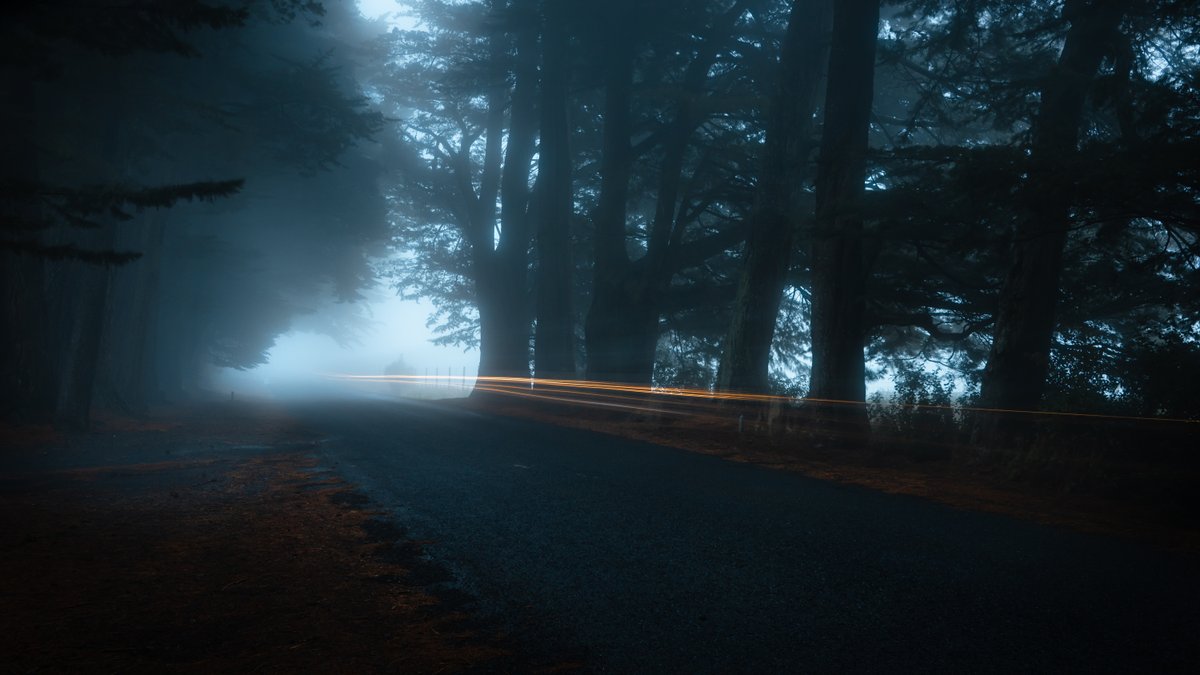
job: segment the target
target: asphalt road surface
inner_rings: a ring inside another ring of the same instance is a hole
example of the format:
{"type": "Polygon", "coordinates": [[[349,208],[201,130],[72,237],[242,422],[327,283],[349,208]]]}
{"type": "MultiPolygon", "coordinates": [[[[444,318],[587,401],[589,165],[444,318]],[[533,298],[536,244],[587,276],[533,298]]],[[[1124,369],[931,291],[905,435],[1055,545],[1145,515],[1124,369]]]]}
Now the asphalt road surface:
{"type": "Polygon", "coordinates": [[[994,515],[962,511],[914,498],[890,495],[590,432],[493,417],[432,404],[355,401],[298,405],[294,411],[326,437],[320,451],[326,464],[352,482],[452,575],[447,585],[476,598],[471,611],[515,635],[527,650],[575,657],[591,670],[609,672],[777,672],[850,671],[999,672],[1192,672],[1200,663],[1200,581],[1195,557],[1163,553],[1125,540],[1082,534],[994,515]]]}

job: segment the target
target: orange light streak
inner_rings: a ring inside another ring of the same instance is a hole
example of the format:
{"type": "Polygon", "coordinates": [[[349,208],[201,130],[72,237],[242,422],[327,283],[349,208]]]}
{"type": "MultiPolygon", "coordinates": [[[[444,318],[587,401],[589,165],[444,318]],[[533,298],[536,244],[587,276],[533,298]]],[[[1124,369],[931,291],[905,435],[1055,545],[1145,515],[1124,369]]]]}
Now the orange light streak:
{"type": "MultiPolygon", "coordinates": [[[[634,396],[639,402],[650,396],[665,404],[663,397],[690,400],[693,406],[714,407],[720,400],[753,403],[792,403],[798,401],[790,396],[710,391],[706,389],[658,387],[601,381],[491,376],[484,377],[400,375],[370,375],[326,374],[328,378],[349,381],[428,384],[473,381],[476,390],[560,402],[628,409],[659,414],[689,414],[657,407],[653,408],[630,403],[634,396]]],[[[797,402],[841,406],[880,405],[893,408],[902,407],[915,409],[942,410],[1013,415],[1025,415],[1169,423],[1200,424],[1200,420],[1180,418],[1150,417],[1062,411],[1045,411],[956,406],[932,404],[892,403],[879,404],[854,401],[805,397],[797,402]]]]}

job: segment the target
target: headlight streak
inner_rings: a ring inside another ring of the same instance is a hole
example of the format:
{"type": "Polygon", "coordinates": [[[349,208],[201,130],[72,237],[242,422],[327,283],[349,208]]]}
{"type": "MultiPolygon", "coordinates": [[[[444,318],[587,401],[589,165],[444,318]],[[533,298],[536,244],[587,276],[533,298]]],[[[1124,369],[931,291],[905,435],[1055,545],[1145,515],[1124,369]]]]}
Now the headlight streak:
{"type": "Polygon", "coordinates": [[[331,379],[369,383],[407,383],[428,386],[464,386],[466,382],[473,381],[476,390],[531,399],[630,410],[647,413],[686,416],[717,413],[723,402],[730,402],[789,405],[795,403],[828,406],[848,406],[881,405],[891,408],[938,410],[1015,415],[1045,416],[1185,424],[1200,424],[1200,420],[1179,418],[1149,417],[1061,411],[1039,411],[908,403],[868,403],[841,400],[810,398],[795,399],[785,396],[762,394],[713,392],[705,389],[653,387],[601,381],[511,377],[466,377],[446,374],[440,376],[324,374],[331,379]]]}

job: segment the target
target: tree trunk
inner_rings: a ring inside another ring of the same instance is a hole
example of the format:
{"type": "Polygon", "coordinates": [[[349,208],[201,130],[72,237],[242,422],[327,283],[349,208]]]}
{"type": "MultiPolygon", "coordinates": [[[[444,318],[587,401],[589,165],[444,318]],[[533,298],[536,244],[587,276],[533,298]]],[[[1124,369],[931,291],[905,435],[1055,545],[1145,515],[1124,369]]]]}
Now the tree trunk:
{"type": "MultiPolygon", "coordinates": [[[[702,96],[705,82],[718,53],[720,41],[743,12],[737,4],[717,21],[685,72],[672,121],[666,130],[655,213],[648,233],[646,255],[631,263],[625,248],[625,203],[630,161],[628,91],[610,102],[606,110],[604,182],[613,176],[610,192],[602,187],[601,206],[597,214],[597,252],[592,304],[587,319],[588,372],[591,379],[619,381],[647,386],[651,384],[659,336],[662,299],[676,266],[682,230],[678,222],[679,196],[686,153],[701,118],[696,113],[696,101],[702,96]],[[613,131],[624,136],[608,137],[610,113],[616,115],[613,131]],[[615,161],[609,166],[610,152],[615,161]]],[[[631,71],[622,75],[623,81],[609,83],[619,88],[631,83],[631,71]]]]}
{"type": "MultiPolygon", "coordinates": [[[[461,199],[468,204],[462,226],[471,251],[472,274],[480,320],[480,360],[477,373],[481,377],[521,375],[513,370],[512,337],[516,329],[510,301],[511,289],[505,287],[507,269],[501,263],[494,231],[496,224],[496,200],[501,188],[504,158],[503,153],[504,114],[509,98],[506,73],[498,67],[504,62],[507,37],[498,31],[491,36],[490,61],[496,68],[490,90],[483,165],[478,195],[471,184],[470,142],[465,140],[459,151],[457,173],[461,199]]],[[[492,0],[493,12],[501,11],[504,4],[501,0],[492,0]]]]}
{"type": "MultiPolygon", "coordinates": [[[[61,355],[59,382],[55,408],[55,424],[75,429],[86,429],[89,424],[107,316],[111,309],[109,298],[113,274],[113,267],[72,262],[63,263],[65,282],[58,290],[67,292],[63,298],[66,319],[63,323],[67,337],[61,355]]],[[[101,155],[112,180],[119,182],[127,177],[125,131],[119,114],[110,119],[101,155]]],[[[107,224],[97,231],[77,233],[77,239],[84,241],[84,248],[112,250],[118,241],[117,225],[107,224]]],[[[125,88],[122,75],[118,73],[113,78],[111,88],[119,97],[125,88]]]]}
{"type": "Polygon", "coordinates": [[[843,0],[835,4],[829,73],[815,192],[816,212],[812,259],[812,366],[809,399],[850,403],[821,406],[823,419],[830,414],[837,422],[866,426],[865,383],[864,348],[865,275],[862,257],[862,219],[860,203],[864,190],[870,112],[872,104],[876,46],[880,7],[879,0],[843,0]]]}
{"type": "Polygon", "coordinates": [[[153,370],[156,359],[155,354],[159,346],[152,338],[161,301],[160,283],[164,244],[168,215],[164,213],[151,214],[148,234],[141,264],[140,280],[144,287],[140,289],[133,338],[133,361],[126,381],[130,392],[130,403],[138,410],[145,410],[156,395],[153,370]]]}
{"type": "Polygon", "coordinates": [[[638,374],[627,372],[634,347],[626,342],[629,332],[626,320],[632,310],[627,281],[631,264],[625,249],[625,235],[629,177],[632,155],[630,144],[631,124],[630,100],[632,87],[633,61],[630,45],[614,44],[610,49],[606,86],[600,196],[594,220],[595,231],[592,300],[585,323],[588,379],[597,380],[625,381],[638,374]]]}
{"type": "Polygon", "coordinates": [[[113,406],[130,413],[144,413],[152,395],[148,373],[155,345],[150,336],[159,299],[158,291],[163,239],[167,214],[165,209],[143,214],[139,220],[123,226],[126,236],[118,238],[119,249],[142,252],[141,258],[112,272],[107,303],[110,308],[106,317],[97,382],[97,404],[113,406]]]}
{"type": "MultiPolygon", "coordinates": [[[[1046,79],[1042,90],[1041,105],[1034,123],[1029,179],[1029,214],[1017,225],[1013,246],[1013,262],[1000,293],[991,351],[983,377],[980,407],[1008,410],[1033,410],[1039,407],[1044,390],[1056,320],[1056,309],[1071,206],[1069,193],[1062,189],[1061,166],[1064,159],[1076,152],[1087,92],[1104,56],[1114,47],[1124,4],[1116,0],[1098,0],[1088,3],[1067,3],[1063,17],[1072,21],[1058,63],[1046,79]]],[[[975,440],[984,447],[1003,443],[1001,427],[1018,434],[1014,421],[991,415],[981,420],[975,440]]]]}
{"type": "Polygon", "coordinates": [[[567,101],[570,50],[563,3],[553,0],[542,0],[543,25],[543,42],[538,197],[540,201],[537,240],[538,269],[537,296],[537,318],[535,342],[535,372],[539,378],[572,378],[576,375],[574,325],[572,305],[573,273],[570,230],[573,204],[567,101]]]}
{"type": "Polygon", "coordinates": [[[797,224],[802,218],[797,198],[811,173],[809,163],[813,145],[813,116],[828,55],[831,0],[794,0],[781,56],[779,80],[771,107],[764,159],[750,229],[743,256],[741,277],[717,382],[721,391],[766,392],[769,387],[768,377],[771,346],[791,256],[797,224]]]}
{"type": "Polygon", "coordinates": [[[526,330],[524,345],[524,369],[514,357],[520,344],[513,338],[522,334],[522,326],[528,328],[524,312],[512,306],[513,296],[511,289],[502,287],[495,283],[483,283],[478,286],[476,300],[480,321],[480,360],[478,373],[480,377],[529,377],[528,356],[528,335],[526,330]]]}
{"type": "MultiPolygon", "coordinates": [[[[28,254],[0,250],[0,414],[18,417],[27,421],[50,421],[54,400],[53,374],[55,364],[51,350],[50,314],[47,299],[47,260],[28,254]]],[[[12,103],[3,121],[7,131],[0,143],[5,160],[0,170],[3,182],[37,185],[39,173],[36,139],[36,84],[28,74],[12,71],[4,78],[3,91],[12,103]]],[[[40,221],[42,216],[36,198],[17,195],[0,202],[0,215],[7,222],[40,221]]],[[[36,236],[14,230],[2,235],[16,239],[36,236]]]]}
{"type": "Polygon", "coordinates": [[[514,6],[519,12],[522,27],[517,33],[515,77],[505,158],[501,182],[501,231],[495,254],[498,277],[496,281],[503,294],[503,309],[509,317],[502,325],[506,327],[499,348],[502,358],[500,366],[505,373],[526,376],[529,372],[530,308],[528,301],[528,279],[531,232],[529,220],[530,192],[529,183],[538,122],[536,105],[538,74],[538,29],[530,22],[537,14],[536,0],[519,0],[514,6]]]}
{"type": "MultiPolygon", "coordinates": [[[[112,271],[110,267],[93,265],[77,262],[60,263],[70,267],[69,282],[63,289],[67,291],[66,322],[67,337],[60,366],[60,375],[55,407],[55,424],[65,428],[81,430],[88,428],[106,313],[108,309],[108,294],[112,271]]],[[[96,237],[95,249],[110,250],[115,240],[113,226],[109,225],[96,237]]]]}
{"type": "Polygon", "coordinates": [[[54,397],[53,378],[54,369],[47,339],[49,320],[46,303],[46,261],[32,256],[5,252],[0,254],[0,300],[3,304],[3,315],[0,319],[0,343],[3,349],[3,365],[0,369],[0,404],[5,414],[17,415],[26,420],[48,421],[52,410],[54,397]]]}

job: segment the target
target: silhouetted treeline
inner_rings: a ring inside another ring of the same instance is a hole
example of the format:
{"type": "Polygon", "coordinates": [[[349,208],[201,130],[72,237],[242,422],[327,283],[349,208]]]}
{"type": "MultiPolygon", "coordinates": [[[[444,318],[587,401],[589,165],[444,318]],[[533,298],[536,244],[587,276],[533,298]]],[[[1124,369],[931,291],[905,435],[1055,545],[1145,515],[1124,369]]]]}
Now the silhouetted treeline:
{"type": "MultiPolygon", "coordinates": [[[[63,334],[85,306],[121,328],[146,324],[105,354],[150,359],[155,391],[187,389],[199,362],[252,366],[322,285],[343,298],[374,278],[364,261],[390,238],[393,263],[382,272],[402,293],[433,300],[441,342],[479,347],[481,375],[563,377],[775,393],[865,403],[869,381],[919,382],[934,372],[953,374],[958,396],[993,409],[1070,409],[1172,417],[1199,416],[1200,210],[1197,203],[1200,3],[1186,0],[947,1],[811,0],[485,0],[457,2],[419,0],[408,5],[420,24],[371,38],[349,2],[242,5],[174,4],[183,15],[145,24],[168,34],[148,40],[127,29],[99,42],[33,12],[4,30],[28,39],[36,58],[6,59],[6,85],[28,106],[5,108],[12,139],[5,236],[6,394],[29,386],[31,373],[63,371],[28,355],[67,353],[37,336],[63,334]],[[92,185],[122,185],[105,198],[118,202],[133,189],[218,185],[245,179],[241,194],[203,207],[143,208],[130,224],[87,227],[72,221],[92,185]],[[146,253],[118,269],[52,259],[61,246],[142,228],[135,240],[96,239],[92,249],[146,253]],[[85,276],[126,276],[110,286],[140,309],[119,320],[85,276]],[[85,147],[98,165],[66,175],[49,139],[85,147]],[[30,186],[68,186],[82,197],[58,209],[30,186]],[[101,115],[66,116],[80,105],[79,91],[90,92],[101,115]],[[255,185],[271,185],[271,205],[247,199],[255,185]],[[21,229],[52,211],[61,223],[21,229]],[[146,358],[138,339],[158,344],[146,358]]],[[[975,441],[989,447],[1022,430],[1010,416],[975,422],[975,441]]],[[[868,407],[839,406],[841,423],[863,425],[868,407]]]]}
{"type": "MultiPolygon", "coordinates": [[[[806,394],[811,399],[865,401],[867,379],[920,376],[933,364],[955,373],[978,406],[1005,409],[1070,408],[1196,417],[1200,400],[1185,383],[1198,367],[1196,152],[1196,2],[978,2],[772,1],[559,3],[512,0],[465,4],[416,3],[424,29],[392,32],[383,42],[376,81],[401,118],[405,179],[394,191],[392,215],[415,258],[396,270],[400,287],[436,301],[446,342],[480,345],[484,375],[574,374],[594,379],[806,394]],[[542,106],[536,155],[525,152],[534,105],[542,106]],[[496,263],[509,271],[497,289],[496,263]],[[570,218],[561,191],[570,182],[570,218]],[[572,132],[561,130],[563,107],[572,132]]],[[[989,444],[1002,429],[984,421],[977,439],[989,444]]]]}
{"type": "Polygon", "coordinates": [[[85,427],[93,402],[136,412],[154,401],[178,400],[197,391],[209,366],[248,368],[264,362],[276,336],[288,329],[294,317],[330,302],[352,299],[373,280],[369,259],[387,247],[386,210],[377,182],[382,172],[373,147],[358,144],[383,128],[383,117],[368,109],[349,66],[350,48],[369,37],[352,5],[288,0],[229,3],[190,1],[178,2],[31,2],[6,11],[0,34],[4,83],[3,225],[0,231],[2,311],[0,401],[5,416],[85,427]]]}

